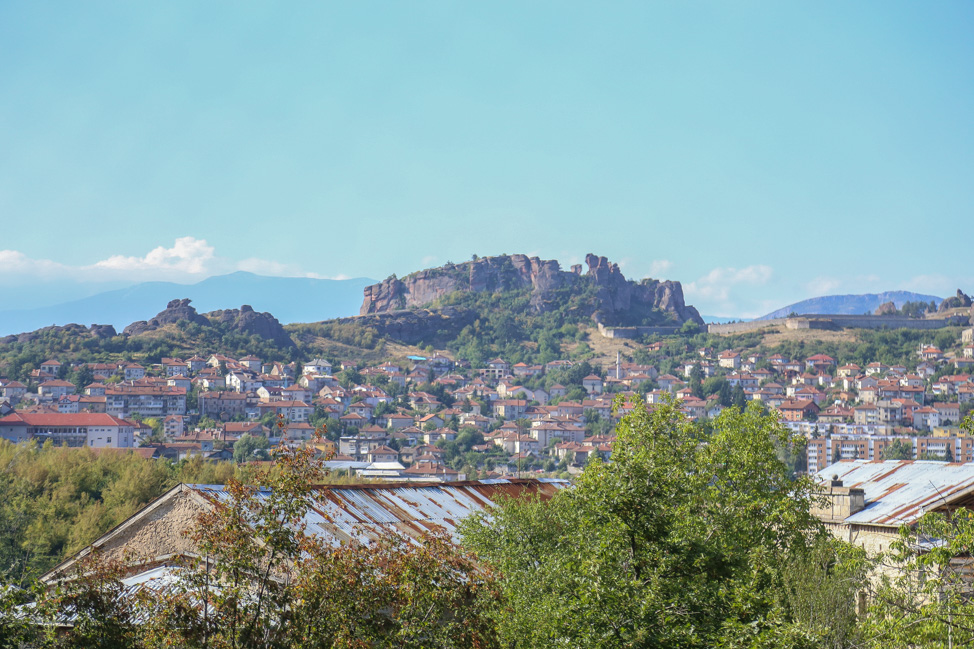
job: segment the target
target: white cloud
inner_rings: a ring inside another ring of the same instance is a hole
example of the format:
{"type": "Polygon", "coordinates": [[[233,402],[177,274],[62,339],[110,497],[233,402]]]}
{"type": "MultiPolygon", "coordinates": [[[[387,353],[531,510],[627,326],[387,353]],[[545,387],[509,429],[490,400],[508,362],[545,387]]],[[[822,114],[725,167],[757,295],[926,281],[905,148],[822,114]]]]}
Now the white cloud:
{"type": "Polygon", "coordinates": [[[843,285],[843,281],[836,277],[817,277],[807,283],[805,287],[809,294],[816,296],[822,296],[830,294],[843,285]]]}
{"type": "Polygon", "coordinates": [[[215,258],[215,249],[204,240],[187,236],[176,239],[172,248],[157,247],[143,257],[132,257],[115,255],[94,264],[93,268],[121,271],[151,271],[158,270],[201,275],[211,270],[211,263],[215,258]]]}
{"type": "Polygon", "coordinates": [[[68,271],[69,267],[54,261],[45,259],[33,259],[16,250],[0,250],[0,277],[8,275],[22,275],[27,274],[43,278],[49,278],[64,274],[68,271]]]}
{"type": "Polygon", "coordinates": [[[653,278],[662,278],[673,268],[673,263],[668,260],[662,259],[660,260],[654,260],[650,265],[649,275],[653,278]]]}
{"type": "MultiPolygon", "coordinates": [[[[160,280],[194,282],[211,276],[244,269],[262,275],[319,278],[327,278],[315,273],[308,272],[295,265],[249,257],[238,261],[217,255],[215,248],[205,240],[188,236],[175,239],[171,247],[159,246],[142,256],[113,255],[90,264],[72,266],[46,259],[35,259],[15,250],[0,250],[0,284],[22,283],[30,279],[44,281],[69,280],[77,282],[94,281],[139,281],[160,280]]],[[[347,279],[344,275],[330,279],[347,279]]]]}
{"type": "Polygon", "coordinates": [[[727,301],[733,288],[739,284],[758,285],[765,284],[772,278],[773,272],[771,267],[764,265],[752,265],[744,268],[722,267],[715,268],[699,279],[686,285],[685,291],[688,295],[709,300],[720,301],[727,301]]]}
{"type": "Polygon", "coordinates": [[[718,315],[738,315],[744,317],[753,317],[758,314],[754,309],[754,297],[745,293],[752,287],[767,284],[773,276],[773,270],[770,266],[758,264],[742,268],[726,267],[715,268],[700,278],[683,286],[687,301],[703,313],[718,315]]]}

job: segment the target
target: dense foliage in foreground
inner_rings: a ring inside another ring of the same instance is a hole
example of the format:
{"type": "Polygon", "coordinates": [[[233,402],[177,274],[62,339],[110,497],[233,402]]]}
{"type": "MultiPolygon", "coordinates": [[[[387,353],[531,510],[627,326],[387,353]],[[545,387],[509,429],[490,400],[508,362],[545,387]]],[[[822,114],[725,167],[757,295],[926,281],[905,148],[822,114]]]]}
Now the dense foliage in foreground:
{"type": "Polygon", "coordinates": [[[124,567],[94,560],[80,567],[79,578],[49,591],[36,590],[37,603],[28,608],[16,608],[28,595],[8,588],[0,594],[0,646],[63,647],[477,647],[872,648],[969,646],[974,639],[974,606],[967,580],[954,558],[969,556],[974,539],[974,517],[960,509],[949,518],[927,515],[882,557],[867,559],[862,552],[829,536],[809,513],[815,492],[807,479],[794,479],[778,459],[779,446],[796,442],[775,420],[754,408],[728,410],[707,433],[686,420],[671,403],[650,412],[640,406],[623,421],[612,463],[592,462],[577,484],[547,501],[511,500],[490,514],[466,520],[460,544],[437,532],[413,542],[387,534],[371,544],[331,545],[299,525],[320,471],[310,452],[280,450],[278,471],[255,476],[255,481],[272,488],[272,496],[257,498],[255,489],[230,479],[227,505],[202,514],[191,536],[209,561],[183,564],[172,589],[126,596],[120,582],[124,567]],[[879,577],[874,571],[884,561],[889,569],[879,577]]]}

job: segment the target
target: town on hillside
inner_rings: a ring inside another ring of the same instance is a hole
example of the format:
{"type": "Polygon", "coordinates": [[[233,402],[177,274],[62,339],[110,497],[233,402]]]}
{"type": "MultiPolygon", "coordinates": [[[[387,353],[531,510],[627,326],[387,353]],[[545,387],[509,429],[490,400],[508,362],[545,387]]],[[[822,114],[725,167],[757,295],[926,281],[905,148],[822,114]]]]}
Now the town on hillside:
{"type": "MultiPolygon", "coordinates": [[[[654,364],[621,359],[600,368],[583,361],[557,360],[535,365],[496,358],[479,368],[439,353],[365,367],[316,357],[302,364],[266,363],[251,354],[237,359],[218,354],[165,359],[148,367],[132,362],[63,364],[52,357],[30,371],[27,383],[0,377],[0,437],[15,443],[31,440],[75,447],[133,449],[147,457],[249,461],[266,460],[271,444],[314,445],[332,469],[370,480],[445,481],[538,474],[571,476],[594,457],[611,460],[615,424],[641,400],[649,407],[674,398],[690,420],[707,422],[731,405],[742,407],[752,400],[779,414],[784,425],[808,438],[807,449],[795,463],[795,471],[813,473],[841,459],[932,459],[950,462],[974,462],[974,440],[958,426],[974,405],[974,330],[967,329],[952,350],[919,344],[912,363],[889,365],[876,361],[861,366],[818,352],[799,359],[745,350],[688,349],[679,362],[667,361],[665,374],[654,364]]],[[[663,349],[660,342],[645,346],[642,360],[663,349]]]]}

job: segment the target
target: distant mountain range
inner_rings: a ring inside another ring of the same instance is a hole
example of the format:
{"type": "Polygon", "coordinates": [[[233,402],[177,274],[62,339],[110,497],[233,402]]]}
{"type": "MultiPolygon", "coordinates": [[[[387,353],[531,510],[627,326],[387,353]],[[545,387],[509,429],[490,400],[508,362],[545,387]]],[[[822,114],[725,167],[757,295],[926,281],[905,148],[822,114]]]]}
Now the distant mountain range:
{"type": "Polygon", "coordinates": [[[362,301],[364,288],[376,281],[368,278],[340,280],[263,276],[241,271],[225,275],[212,277],[191,285],[163,282],[147,282],[124,288],[103,292],[80,299],[44,307],[0,311],[0,335],[18,334],[54,324],[112,324],[119,331],[132,322],[148,319],[163,309],[170,300],[188,298],[199,312],[239,307],[246,304],[258,311],[271,312],[281,323],[312,322],[357,314],[362,301]]]}
{"type": "Polygon", "coordinates": [[[935,302],[938,306],[943,299],[936,296],[920,294],[907,291],[892,291],[874,294],[822,296],[801,301],[774,311],[757,319],[762,320],[785,317],[792,313],[801,315],[808,314],[839,314],[860,315],[866,313],[872,314],[881,304],[892,302],[900,309],[905,302],[935,302]]]}

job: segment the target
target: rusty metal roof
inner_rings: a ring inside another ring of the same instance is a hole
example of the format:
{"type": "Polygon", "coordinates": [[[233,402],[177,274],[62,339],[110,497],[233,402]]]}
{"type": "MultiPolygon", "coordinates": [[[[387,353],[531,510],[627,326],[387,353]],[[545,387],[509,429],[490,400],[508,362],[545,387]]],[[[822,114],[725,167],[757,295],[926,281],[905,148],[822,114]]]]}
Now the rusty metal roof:
{"type": "MultiPolygon", "coordinates": [[[[395,531],[408,538],[415,538],[438,527],[455,536],[458,523],[465,517],[493,506],[507,497],[538,496],[546,500],[568,485],[567,481],[551,479],[495,479],[491,480],[446,483],[408,484],[399,483],[328,486],[319,488],[311,509],[304,518],[308,532],[322,535],[337,543],[352,540],[367,541],[395,531]]],[[[209,499],[225,502],[228,496],[222,485],[186,485],[209,499]]],[[[267,495],[270,491],[262,490],[258,495],[267,495]]]]}
{"type": "Polygon", "coordinates": [[[816,480],[827,484],[836,475],[843,483],[843,487],[863,489],[865,498],[865,509],[845,519],[846,523],[892,526],[908,525],[914,523],[923,513],[950,505],[974,491],[974,464],[948,463],[933,461],[917,461],[895,460],[889,461],[843,460],[825,468],[815,475],[816,480]]]}

